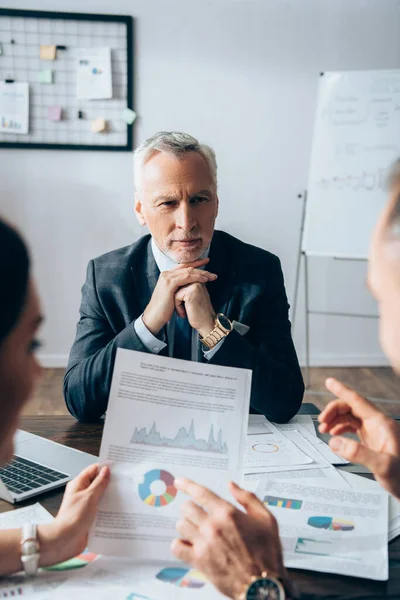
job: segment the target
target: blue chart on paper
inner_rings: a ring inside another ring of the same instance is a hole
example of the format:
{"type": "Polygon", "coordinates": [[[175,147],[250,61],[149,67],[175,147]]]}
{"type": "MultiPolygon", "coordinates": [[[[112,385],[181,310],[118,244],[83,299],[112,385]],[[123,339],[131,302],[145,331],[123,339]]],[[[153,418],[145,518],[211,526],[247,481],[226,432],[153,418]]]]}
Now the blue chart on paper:
{"type": "Polygon", "coordinates": [[[149,431],[144,427],[140,429],[136,427],[132,436],[131,443],[150,445],[201,451],[218,453],[223,454],[227,454],[228,450],[227,445],[223,440],[222,433],[222,429],[219,429],[218,435],[215,437],[214,428],[211,424],[207,439],[197,438],[195,432],[195,427],[193,419],[189,428],[181,427],[175,436],[170,438],[161,435],[158,430],[156,422],[154,421],[149,431]]]}

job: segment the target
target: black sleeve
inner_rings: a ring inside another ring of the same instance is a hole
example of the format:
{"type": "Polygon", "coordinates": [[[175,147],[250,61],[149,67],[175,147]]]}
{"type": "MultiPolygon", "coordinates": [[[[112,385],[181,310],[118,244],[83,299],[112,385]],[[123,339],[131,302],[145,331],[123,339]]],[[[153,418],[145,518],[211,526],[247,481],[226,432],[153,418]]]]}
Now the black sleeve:
{"type": "Polygon", "coordinates": [[[87,270],[86,281],[82,288],[82,297],[80,311],[80,319],[78,323],[76,337],[71,350],[67,369],[64,379],[64,394],[67,406],[71,414],[82,422],[95,420],[103,416],[106,411],[116,351],[118,347],[145,352],[148,352],[137,335],[132,322],[121,331],[117,333],[113,330],[102,308],[96,291],[95,270],[94,262],[90,261],[87,270]]]}
{"type": "Polygon", "coordinates": [[[271,421],[282,423],[289,421],[299,410],[304,392],[304,384],[291,334],[291,326],[288,316],[289,306],[287,300],[280,261],[275,256],[272,271],[268,273],[268,284],[264,292],[257,301],[250,331],[242,336],[234,330],[229,334],[220,348],[210,360],[211,364],[244,368],[252,370],[251,408],[267,417],[271,421]]]}

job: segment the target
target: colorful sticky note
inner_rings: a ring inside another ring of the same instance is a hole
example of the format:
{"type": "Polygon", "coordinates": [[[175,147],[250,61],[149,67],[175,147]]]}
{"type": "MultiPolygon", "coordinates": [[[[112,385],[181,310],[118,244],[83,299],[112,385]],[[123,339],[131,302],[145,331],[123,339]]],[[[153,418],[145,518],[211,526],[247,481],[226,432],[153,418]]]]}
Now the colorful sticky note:
{"type": "Polygon", "coordinates": [[[130,125],[136,120],[137,116],[137,114],[132,110],[128,108],[125,108],[122,112],[121,116],[123,120],[124,121],[128,124],[130,125]]]}
{"type": "Polygon", "coordinates": [[[91,129],[93,133],[97,133],[104,132],[106,128],[106,122],[104,118],[100,118],[93,120],[91,123],[91,129]]]}
{"type": "Polygon", "coordinates": [[[56,46],[54,45],[41,45],[40,48],[40,59],[43,60],[55,60],[56,58],[56,46]]]}
{"type": "Polygon", "coordinates": [[[49,69],[45,69],[47,70],[43,70],[39,71],[39,82],[42,84],[52,84],[53,82],[53,71],[49,69]]]}
{"type": "Polygon", "coordinates": [[[53,121],[60,121],[62,117],[62,110],[60,106],[52,106],[48,107],[48,120],[53,121]]]}

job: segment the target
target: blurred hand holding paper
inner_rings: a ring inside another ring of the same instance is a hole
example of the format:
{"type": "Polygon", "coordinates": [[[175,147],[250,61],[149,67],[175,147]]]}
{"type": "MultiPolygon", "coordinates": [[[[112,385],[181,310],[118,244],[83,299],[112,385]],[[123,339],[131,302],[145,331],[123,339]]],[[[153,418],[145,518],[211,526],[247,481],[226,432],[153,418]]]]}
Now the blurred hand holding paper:
{"type": "Polygon", "coordinates": [[[100,453],[100,461],[110,463],[112,473],[110,483],[101,501],[95,524],[92,529],[89,545],[90,550],[102,554],[133,556],[137,560],[171,560],[170,545],[175,535],[175,526],[180,514],[180,507],[187,498],[173,485],[176,477],[188,477],[209,488],[227,499],[231,497],[228,488],[228,481],[241,481],[251,384],[251,371],[169,358],[163,356],[141,353],[119,348],[116,357],[100,453]]]}

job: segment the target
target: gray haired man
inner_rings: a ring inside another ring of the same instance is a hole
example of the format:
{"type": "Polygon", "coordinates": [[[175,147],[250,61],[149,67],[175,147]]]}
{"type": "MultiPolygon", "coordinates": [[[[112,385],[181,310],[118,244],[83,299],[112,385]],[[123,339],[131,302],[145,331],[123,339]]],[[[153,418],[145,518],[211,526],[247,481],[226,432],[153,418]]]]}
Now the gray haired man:
{"type": "Polygon", "coordinates": [[[302,400],[304,386],[291,335],[287,301],[279,258],[270,253],[242,242],[226,233],[214,230],[218,210],[217,167],[214,151],[188,134],[162,131],[144,142],[134,153],[135,211],[140,224],[151,232],[127,247],[113,251],[90,261],[84,286],[76,338],[72,348],[64,383],[66,403],[71,413],[83,422],[101,417],[106,410],[116,349],[120,347],[190,360],[208,361],[214,364],[252,369],[251,410],[279,422],[289,420],[298,410],[302,400]]]}

